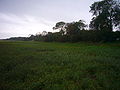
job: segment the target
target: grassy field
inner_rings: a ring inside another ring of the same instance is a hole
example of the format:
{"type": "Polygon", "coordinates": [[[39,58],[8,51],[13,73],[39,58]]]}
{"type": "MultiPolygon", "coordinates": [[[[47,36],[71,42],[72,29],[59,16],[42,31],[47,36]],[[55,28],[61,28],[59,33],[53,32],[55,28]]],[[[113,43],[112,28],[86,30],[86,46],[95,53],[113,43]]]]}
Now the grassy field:
{"type": "Polygon", "coordinates": [[[22,42],[4,41],[0,41],[0,90],[120,90],[120,43],[92,44],[94,43],[56,43],[34,42],[22,42]]]}

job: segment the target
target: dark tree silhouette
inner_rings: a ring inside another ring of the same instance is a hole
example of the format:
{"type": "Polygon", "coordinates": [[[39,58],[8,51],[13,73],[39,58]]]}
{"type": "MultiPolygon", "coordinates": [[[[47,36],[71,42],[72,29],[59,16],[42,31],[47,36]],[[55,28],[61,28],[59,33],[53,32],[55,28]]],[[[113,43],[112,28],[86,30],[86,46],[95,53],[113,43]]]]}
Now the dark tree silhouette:
{"type": "Polygon", "coordinates": [[[112,31],[114,26],[115,27],[116,27],[120,25],[120,2],[115,0],[101,0],[103,1],[99,1],[94,3],[89,7],[91,8],[90,12],[94,14],[92,15],[95,17],[93,17],[91,22],[90,24],[90,28],[97,30],[107,30],[112,31]]]}
{"type": "Polygon", "coordinates": [[[56,24],[54,28],[53,26],[53,30],[59,29],[60,32],[63,36],[65,33],[65,29],[66,23],[62,21],[57,23],[56,24]]]}
{"type": "Polygon", "coordinates": [[[80,20],[77,22],[68,23],[66,27],[66,34],[69,35],[74,35],[78,33],[79,33],[80,30],[84,30],[87,25],[84,23],[86,21],[80,20]]]}

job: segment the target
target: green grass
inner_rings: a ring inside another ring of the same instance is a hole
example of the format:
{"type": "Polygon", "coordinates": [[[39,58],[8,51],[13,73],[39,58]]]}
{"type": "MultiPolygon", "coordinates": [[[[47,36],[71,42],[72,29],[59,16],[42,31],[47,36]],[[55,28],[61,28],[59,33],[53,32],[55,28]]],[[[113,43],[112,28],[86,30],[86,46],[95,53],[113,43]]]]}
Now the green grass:
{"type": "Polygon", "coordinates": [[[19,41],[15,42],[11,41],[0,41],[0,90],[120,90],[120,43],[108,43],[104,44],[92,43],[82,43],[84,42],[78,43],[56,43],[34,42],[25,42],[19,41]]]}

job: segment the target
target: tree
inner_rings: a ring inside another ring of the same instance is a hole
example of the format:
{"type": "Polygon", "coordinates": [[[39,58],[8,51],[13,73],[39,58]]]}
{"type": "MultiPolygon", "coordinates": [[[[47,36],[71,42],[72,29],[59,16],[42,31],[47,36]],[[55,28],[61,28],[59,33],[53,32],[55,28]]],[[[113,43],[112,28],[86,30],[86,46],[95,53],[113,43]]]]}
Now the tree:
{"type": "Polygon", "coordinates": [[[90,28],[98,30],[107,30],[112,31],[114,27],[116,27],[120,25],[120,2],[115,0],[101,0],[103,1],[99,1],[94,3],[89,7],[91,8],[90,12],[94,14],[92,15],[95,17],[93,17],[91,22],[90,23],[90,28]]]}
{"type": "Polygon", "coordinates": [[[68,23],[66,27],[66,34],[69,35],[73,35],[77,34],[80,30],[84,30],[87,25],[84,23],[86,21],[80,20],[77,22],[68,23]]]}
{"type": "Polygon", "coordinates": [[[53,26],[53,30],[59,29],[60,32],[63,36],[65,32],[65,29],[66,23],[62,21],[57,23],[56,24],[54,28],[53,26]]]}
{"type": "Polygon", "coordinates": [[[32,33],[29,38],[29,40],[34,40],[34,36],[35,37],[32,33]]]}
{"type": "Polygon", "coordinates": [[[42,34],[42,36],[46,36],[47,35],[47,31],[43,31],[42,34]]]}

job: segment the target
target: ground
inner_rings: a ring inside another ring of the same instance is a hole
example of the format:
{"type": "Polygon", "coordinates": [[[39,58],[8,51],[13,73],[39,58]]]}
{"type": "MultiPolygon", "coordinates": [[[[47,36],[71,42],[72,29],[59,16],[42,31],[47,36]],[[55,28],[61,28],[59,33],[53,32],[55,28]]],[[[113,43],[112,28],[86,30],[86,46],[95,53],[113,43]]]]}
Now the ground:
{"type": "Polygon", "coordinates": [[[25,41],[27,42],[19,41],[0,41],[0,90],[119,90],[120,88],[120,43],[103,43],[105,44],[97,43],[86,43],[82,42],[78,43],[57,43],[53,42],[49,43],[45,42],[25,41]]]}

